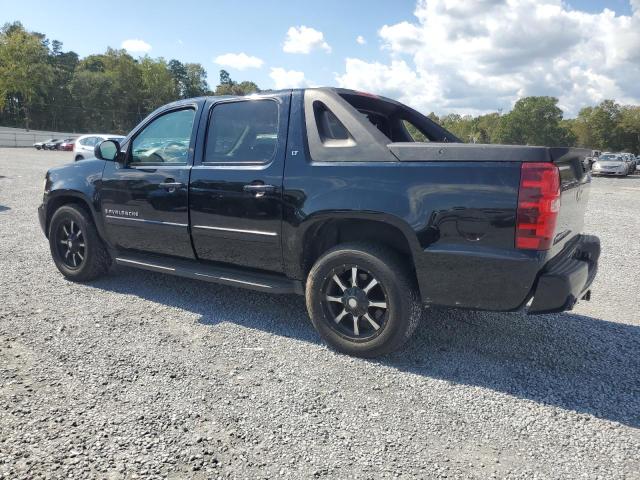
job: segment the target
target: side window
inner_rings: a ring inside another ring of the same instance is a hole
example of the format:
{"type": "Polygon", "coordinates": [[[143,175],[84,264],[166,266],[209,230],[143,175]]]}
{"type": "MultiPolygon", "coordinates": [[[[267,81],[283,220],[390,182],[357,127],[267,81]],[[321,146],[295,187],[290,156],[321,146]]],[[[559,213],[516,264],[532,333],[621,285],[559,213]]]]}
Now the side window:
{"type": "Polygon", "coordinates": [[[190,108],[167,113],[155,119],[140,132],[132,141],[131,154],[131,163],[137,164],[154,163],[152,164],[163,163],[183,164],[187,162],[189,147],[195,115],[195,109],[190,108]]]}
{"type": "Polygon", "coordinates": [[[333,112],[330,111],[323,103],[316,101],[313,106],[318,132],[323,143],[326,144],[331,141],[338,140],[347,141],[351,139],[351,136],[346,128],[333,112]]]}
{"type": "Polygon", "coordinates": [[[402,123],[405,129],[414,142],[428,142],[430,141],[425,134],[420,131],[417,127],[407,120],[402,119],[402,123]]]}
{"type": "Polygon", "coordinates": [[[79,141],[79,143],[84,146],[89,147],[94,146],[94,138],[96,137],[87,137],[83,139],[79,141]]]}
{"type": "Polygon", "coordinates": [[[241,163],[245,162],[258,163],[264,163],[271,160],[277,148],[278,122],[278,104],[270,100],[250,100],[237,102],[223,103],[215,106],[210,115],[205,156],[204,161],[212,163],[241,163]]]}

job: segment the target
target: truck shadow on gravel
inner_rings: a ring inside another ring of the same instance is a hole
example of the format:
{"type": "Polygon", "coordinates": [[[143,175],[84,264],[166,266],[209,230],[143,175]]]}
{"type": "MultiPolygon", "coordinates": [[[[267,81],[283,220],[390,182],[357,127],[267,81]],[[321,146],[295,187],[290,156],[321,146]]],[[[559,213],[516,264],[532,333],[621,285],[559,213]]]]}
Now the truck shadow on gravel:
{"type": "MultiPolygon", "coordinates": [[[[412,341],[401,351],[369,362],[372,366],[382,365],[425,377],[440,379],[456,384],[482,387],[532,401],[582,413],[640,428],[640,327],[612,322],[570,313],[536,316],[529,316],[518,313],[496,313],[432,308],[427,311],[422,324],[412,341]]],[[[292,295],[270,295],[148,272],[119,268],[111,275],[93,283],[94,287],[134,296],[199,314],[201,324],[212,325],[228,322],[282,336],[316,344],[322,344],[308,319],[303,297],[292,295]]]]}

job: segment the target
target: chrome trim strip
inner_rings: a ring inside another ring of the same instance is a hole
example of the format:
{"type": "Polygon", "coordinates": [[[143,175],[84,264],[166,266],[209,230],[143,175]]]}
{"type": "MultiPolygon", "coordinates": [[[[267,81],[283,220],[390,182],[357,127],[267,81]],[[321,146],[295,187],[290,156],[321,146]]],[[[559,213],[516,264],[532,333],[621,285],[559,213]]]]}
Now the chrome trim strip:
{"type": "Polygon", "coordinates": [[[153,264],[137,261],[128,259],[116,257],[116,261],[119,262],[129,263],[144,266],[160,269],[175,272],[176,268],[167,267],[153,264]]]}
{"type": "Polygon", "coordinates": [[[199,276],[217,279],[220,280],[233,282],[248,285],[260,287],[265,288],[273,288],[269,285],[268,285],[239,280],[231,278],[211,275],[196,272],[194,275],[199,276]]]}
{"type": "Polygon", "coordinates": [[[131,217],[125,217],[110,215],[105,215],[105,218],[110,218],[114,219],[134,221],[154,224],[174,226],[186,227],[189,225],[180,223],[168,222],[159,221],[143,219],[131,217]]]}
{"type": "Polygon", "coordinates": [[[271,236],[275,236],[279,235],[275,232],[252,230],[239,229],[218,227],[201,225],[195,225],[191,228],[207,229],[210,230],[225,231],[241,233],[245,233],[258,235],[271,236]]]}

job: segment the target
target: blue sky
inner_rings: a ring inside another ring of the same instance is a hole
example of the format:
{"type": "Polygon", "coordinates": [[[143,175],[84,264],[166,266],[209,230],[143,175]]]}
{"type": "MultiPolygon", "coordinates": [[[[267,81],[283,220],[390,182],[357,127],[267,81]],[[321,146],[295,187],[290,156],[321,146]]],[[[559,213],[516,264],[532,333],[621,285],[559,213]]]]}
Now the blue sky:
{"type": "MultiPolygon", "coordinates": [[[[432,109],[482,111],[508,107],[518,93],[561,92],[551,84],[546,88],[522,88],[527,82],[508,86],[509,65],[500,64],[501,71],[486,72],[486,64],[476,64],[478,75],[469,72],[458,79],[449,75],[454,69],[449,59],[424,54],[432,48],[447,49],[448,43],[430,37],[433,30],[424,19],[416,16],[417,4],[415,0],[371,1],[328,0],[317,2],[261,0],[199,2],[186,0],[162,4],[157,1],[122,1],[98,2],[74,0],[63,2],[1,0],[0,22],[19,20],[30,30],[38,31],[63,42],[65,50],[73,50],[82,56],[103,51],[109,46],[120,48],[125,40],[141,40],[150,47],[147,53],[154,57],[201,63],[208,71],[210,85],[216,86],[219,68],[226,68],[235,80],[254,80],[261,88],[313,85],[340,85],[366,88],[397,97],[422,108],[429,108],[428,100],[434,95],[420,95],[420,88],[438,84],[441,99],[435,102],[432,109]],[[496,96],[485,97],[473,92],[482,86],[478,74],[507,78],[496,96]],[[214,59],[229,53],[249,56],[255,68],[240,69],[216,64],[214,59]],[[311,28],[301,34],[288,50],[283,49],[290,28],[311,28]],[[413,93],[407,96],[396,80],[405,78],[413,93]],[[322,40],[313,42],[313,35],[322,34],[322,40]],[[385,25],[391,27],[381,36],[381,30],[385,25]],[[360,35],[365,43],[355,41],[360,35]],[[412,35],[420,37],[420,44],[412,35]]],[[[615,12],[615,19],[626,18],[636,20],[629,0],[574,0],[562,3],[558,0],[543,0],[557,6],[583,29],[588,18],[596,26],[605,7],[615,12]],[[580,11],[590,15],[586,20],[578,18],[572,11],[580,11]]],[[[420,9],[433,19],[444,0],[429,0],[420,9]]],[[[470,15],[461,29],[483,24],[481,18],[470,15]]],[[[535,59],[539,52],[520,51],[518,55],[535,59]]],[[[477,0],[488,5],[488,11],[502,0],[477,0]]],[[[457,22],[449,11],[445,20],[457,22]]],[[[558,45],[564,45],[565,39],[558,38],[558,45]]],[[[585,76],[593,68],[585,66],[585,76]]],[[[452,45],[452,56],[458,53],[452,45]]],[[[130,52],[136,56],[144,52],[130,52]]],[[[635,91],[628,98],[635,99],[635,91]]],[[[524,15],[521,22],[528,23],[524,15]]]]}

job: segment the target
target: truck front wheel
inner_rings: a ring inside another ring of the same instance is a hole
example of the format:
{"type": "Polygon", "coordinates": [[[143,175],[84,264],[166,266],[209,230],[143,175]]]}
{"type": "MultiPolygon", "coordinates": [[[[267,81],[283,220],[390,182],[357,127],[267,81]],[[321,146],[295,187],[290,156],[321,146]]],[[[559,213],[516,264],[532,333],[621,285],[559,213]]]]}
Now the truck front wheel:
{"type": "Polygon", "coordinates": [[[74,281],[88,281],[96,278],[107,272],[111,264],[111,258],[95,227],[90,216],[83,208],[76,205],[65,205],[57,209],[52,217],[49,228],[49,239],[51,254],[58,270],[66,277],[74,281]]]}
{"type": "Polygon", "coordinates": [[[395,252],[377,245],[354,243],[336,246],[321,256],[310,271],[306,285],[306,305],[313,324],[323,339],[332,347],[340,352],[363,357],[375,357],[399,349],[412,335],[418,325],[422,315],[422,309],[415,282],[409,273],[409,269],[395,252]]]}

